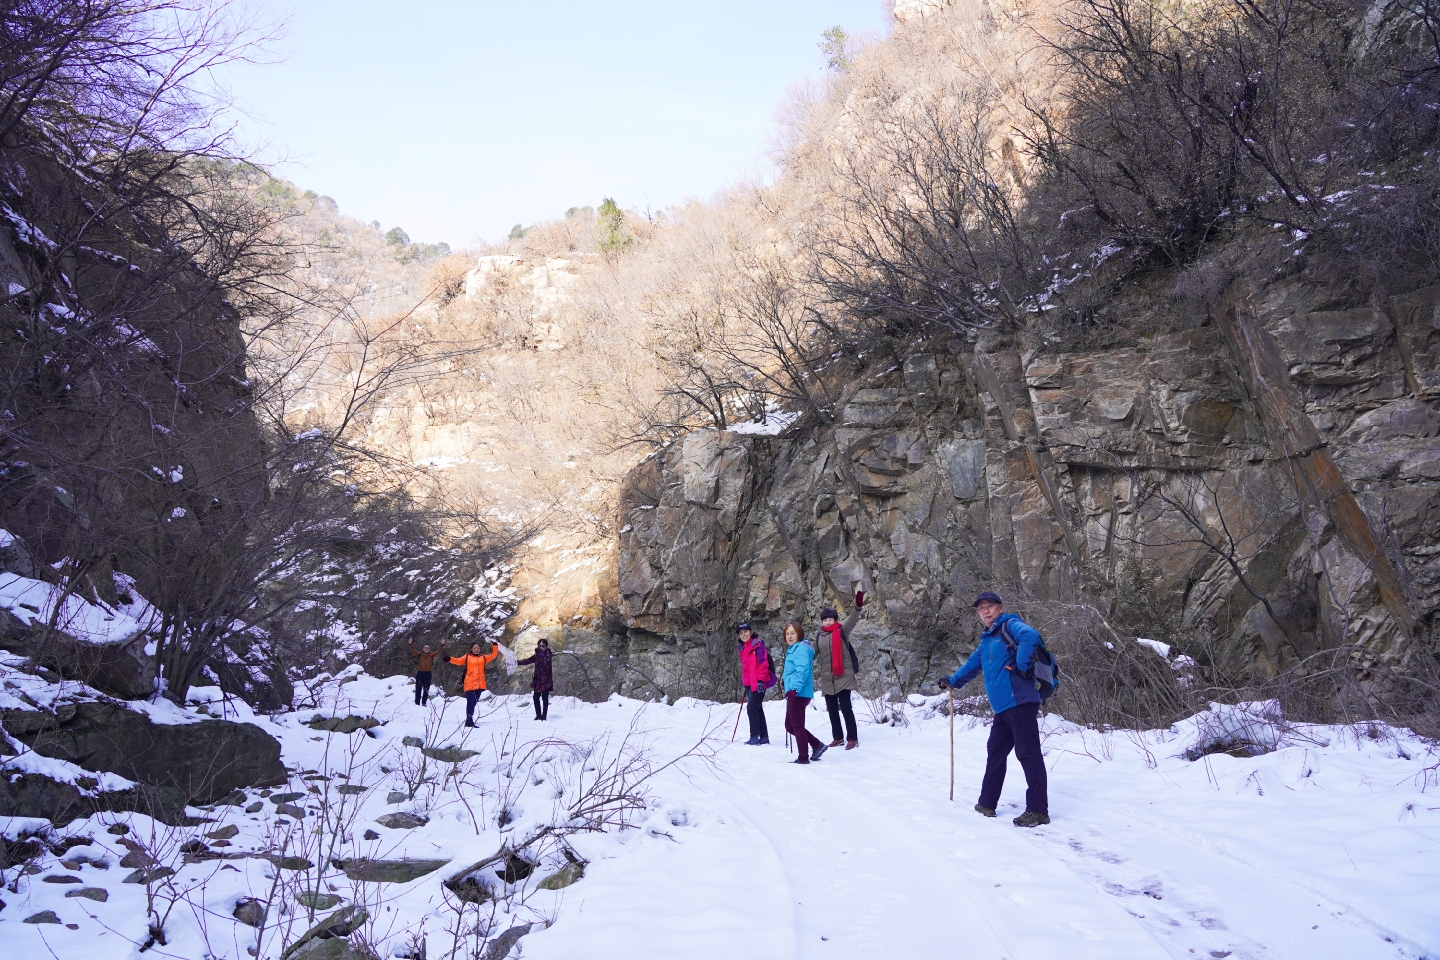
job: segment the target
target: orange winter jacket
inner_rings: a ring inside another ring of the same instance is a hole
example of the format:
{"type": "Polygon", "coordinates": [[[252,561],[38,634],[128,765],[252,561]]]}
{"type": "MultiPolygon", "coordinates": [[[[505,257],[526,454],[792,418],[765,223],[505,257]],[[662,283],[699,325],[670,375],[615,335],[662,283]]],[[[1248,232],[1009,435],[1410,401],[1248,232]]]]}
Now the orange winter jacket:
{"type": "Polygon", "coordinates": [[[454,657],[447,658],[450,663],[457,666],[463,665],[466,669],[463,685],[463,691],[486,690],[485,666],[498,655],[498,650],[493,647],[490,653],[478,656],[467,653],[458,658],[454,657]]]}

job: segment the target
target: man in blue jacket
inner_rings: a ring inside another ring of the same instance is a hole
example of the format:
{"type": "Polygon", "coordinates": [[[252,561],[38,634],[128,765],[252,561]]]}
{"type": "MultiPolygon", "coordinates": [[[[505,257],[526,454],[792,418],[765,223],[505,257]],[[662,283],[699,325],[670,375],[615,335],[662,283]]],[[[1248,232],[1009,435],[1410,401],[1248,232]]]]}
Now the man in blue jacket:
{"type": "Polygon", "coordinates": [[[940,688],[959,688],[982,672],[986,693],[995,715],[987,745],[987,762],[976,812],[994,818],[1005,777],[1008,757],[1013,748],[1027,780],[1026,810],[1012,822],[1019,827],[1032,827],[1049,823],[1047,775],[1041,751],[1038,724],[1040,697],[1031,671],[1041,639],[1039,633],[1015,614],[1005,612],[1001,598],[991,591],[980,592],[973,606],[986,628],[975,651],[951,677],[939,680],[940,688]],[[1004,637],[1006,632],[1015,645],[1013,652],[1004,637]]]}

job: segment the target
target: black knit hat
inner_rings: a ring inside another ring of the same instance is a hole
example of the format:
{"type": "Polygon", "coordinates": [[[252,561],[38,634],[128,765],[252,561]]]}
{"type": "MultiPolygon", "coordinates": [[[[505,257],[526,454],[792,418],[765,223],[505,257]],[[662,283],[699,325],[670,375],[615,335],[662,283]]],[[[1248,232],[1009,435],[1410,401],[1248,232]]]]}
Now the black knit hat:
{"type": "Polygon", "coordinates": [[[1003,606],[1003,601],[999,595],[991,591],[986,591],[979,593],[973,605],[977,607],[984,602],[992,602],[1003,606]]]}
{"type": "Polygon", "coordinates": [[[826,608],[821,611],[820,618],[823,622],[824,619],[832,619],[837,620],[839,619],[837,611],[832,608],[826,608]]]}

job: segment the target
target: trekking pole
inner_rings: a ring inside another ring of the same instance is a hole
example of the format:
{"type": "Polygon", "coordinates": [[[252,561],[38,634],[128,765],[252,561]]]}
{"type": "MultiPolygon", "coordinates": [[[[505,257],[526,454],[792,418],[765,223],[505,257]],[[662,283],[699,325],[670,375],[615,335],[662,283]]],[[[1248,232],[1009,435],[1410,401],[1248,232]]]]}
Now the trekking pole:
{"type": "Polygon", "coordinates": [[[950,762],[949,800],[953,803],[954,795],[954,709],[953,688],[947,688],[949,705],[949,726],[950,762]]]}
{"type": "Polygon", "coordinates": [[[745,705],[745,698],[743,692],[740,702],[740,707],[738,711],[734,727],[731,740],[733,742],[738,732],[738,725],[740,718],[743,713],[745,705]]]}

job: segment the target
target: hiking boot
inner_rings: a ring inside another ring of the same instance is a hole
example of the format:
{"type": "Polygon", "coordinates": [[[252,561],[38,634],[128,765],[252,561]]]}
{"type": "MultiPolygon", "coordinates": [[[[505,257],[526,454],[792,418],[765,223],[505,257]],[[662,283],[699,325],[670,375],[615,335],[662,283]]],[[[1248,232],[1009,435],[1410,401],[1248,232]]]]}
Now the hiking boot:
{"type": "Polygon", "coordinates": [[[802,759],[798,758],[790,762],[794,764],[808,765],[810,760],[806,759],[802,759]]]}
{"type": "Polygon", "coordinates": [[[758,738],[757,745],[768,745],[770,742],[768,737],[762,737],[758,738]]]}
{"type": "Polygon", "coordinates": [[[974,810],[984,816],[990,818],[994,818],[996,815],[996,811],[994,808],[986,807],[978,803],[974,806],[974,810]]]}
{"type": "Polygon", "coordinates": [[[1021,815],[1013,820],[1014,825],[1021,827],[1032,828],[1041,825],[1050,824],[1050,819],[1047,813],[1027,810],[1021,815]]]}
{"type": "Polygon", "coordinates": [[[761,741],[760,742],[760,738],[756,736],[752,736],[749,740],[745,741],[746,745],[759,745],[761,741]]]}
{"type": "Polygon", "coordinates": [[[845,744],[845,750],[852,750],[858,747],[858,740],[848,740],[845,744]]]}
{"type": "Polygon", "coordinates": [[[836,739],[831,741],[828,745],[828,747],[836,747],[840,746],[846,742],[842,739],[836,739]]]}
{"type": "Polygon", "coordinates": [[[467,718],[464,723],[464,727],[473,728],[476,726],[472,718],[467,718]]]}
{"type": "Polygon", "coordinates": [[[822,755],[829,749],[826,745],[822,744],[814,748],[811,759],[815,761],[821,760],[822,755]]]}

